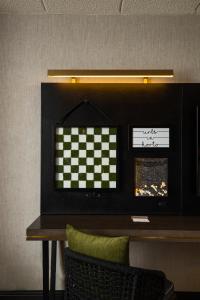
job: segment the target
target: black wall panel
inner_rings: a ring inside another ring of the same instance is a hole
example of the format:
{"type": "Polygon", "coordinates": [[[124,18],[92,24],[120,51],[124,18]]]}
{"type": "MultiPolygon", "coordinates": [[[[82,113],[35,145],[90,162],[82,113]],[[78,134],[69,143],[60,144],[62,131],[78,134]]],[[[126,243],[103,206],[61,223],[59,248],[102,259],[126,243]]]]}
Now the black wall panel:
{"type": "Polygon", "coordinates": [[[200,108],[200,84],[185,84],[183,87],[183,128],[182,135],[183,141],[182,145],[183,157],[183,167],[182,171],[183,185],[182,193],[183,197],[183,214],[187,215],[194,214],[200,215],[200,196],[199,191],[200,185],[199,176],[200,164],[199,166],[200,152],[200,135],[199,137],[200,129],[200,120],[199,116],[200,108]]]}
{"type": "Polygon", "coordinates": [[[43,83],[42,88],[42,142],[41,163],[41,213],[48,214],[80,213],[87,214],[177,214],[193,212],[195,207],[199,209],[198,198],[195,193],[195,177],[194,173],[195,167],[195,141],[195,136],[191,135],[191,130],[196,126],[194,121],[196,105],[199,101],[197,95],[200,95],[200,86],[176,84],[77,84],[43,83]],[[55,128],[57,123],[70,110],[84,100],[87,100],[104,112],[108,118],[104,121],[89,113],[85,114],[77,110],[75,119],[73,114],[66,119],[65,125],[70,126],[97,125],[95,124],[117,126],[119,130],[119,188],[111,191],[97,191],[88,190],[82,191],[56,190],[54,184],[55,178],[54,169],[55,159],[54,147],[55,128]],[[159,157],[168,158],[168,171],[169,189],[167,197],[134,197],[134,159],[138,157],[159,157]],[[131,147],[130,132],[131,127],[170,127],[170,148],[140,149],[131,147]],[[191,203],[196,203],[192,209],[191,203]]]}

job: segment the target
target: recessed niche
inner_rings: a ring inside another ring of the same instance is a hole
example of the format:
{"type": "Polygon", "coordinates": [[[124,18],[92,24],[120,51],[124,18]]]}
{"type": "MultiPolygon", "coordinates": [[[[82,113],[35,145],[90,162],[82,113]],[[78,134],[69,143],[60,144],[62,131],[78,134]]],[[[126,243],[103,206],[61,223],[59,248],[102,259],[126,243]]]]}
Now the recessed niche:
{"type": "Polygon", "coordinates": [[[56,129],[56,188],[61,189],[115,189],[117,185],[117,128],[111,127],[60,127],[56,129]]]}
{"type": "Polygon", "coordinates": [[[166,158],[135,158],[134,162],[135,166],[134,165],[135,171],[135,188],[134,193],[136,197],[167,197],[168,195],[168,159],[166,158]]]}
{"type": "Polygon", "coordinates": [[[132,128],[132,147],[135,148],[169,148],[169,128],[132,128]]]}

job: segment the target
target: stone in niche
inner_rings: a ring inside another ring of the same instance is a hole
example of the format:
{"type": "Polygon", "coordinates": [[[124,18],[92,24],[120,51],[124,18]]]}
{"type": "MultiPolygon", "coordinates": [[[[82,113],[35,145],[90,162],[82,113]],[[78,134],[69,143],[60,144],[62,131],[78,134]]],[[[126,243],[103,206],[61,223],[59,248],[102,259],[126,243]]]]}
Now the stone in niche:
{"type": "Polygon", "coordinates": [[[134,192],[135,196],[140,197],[167,197],[168,195],[168,159],[166,158],[136,158],[135,161],[135,190],[134,192]]]}
{"type": "Polygon", "coordinates": [[[169,128],[132,128],[132,147],[135,148],[169,148],[169,128]]]}
{"type": "Polygon", "coordinates": [[[113,127],[58,127],[56,130],[56,188],[61,189],[115,189],[117,186],[117,128],[113,127]]]}

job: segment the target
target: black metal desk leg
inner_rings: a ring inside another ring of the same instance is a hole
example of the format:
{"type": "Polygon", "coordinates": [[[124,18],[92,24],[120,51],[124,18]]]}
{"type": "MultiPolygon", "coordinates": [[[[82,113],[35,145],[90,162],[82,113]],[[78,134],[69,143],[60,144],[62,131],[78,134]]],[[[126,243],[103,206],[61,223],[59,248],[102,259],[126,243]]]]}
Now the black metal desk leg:
{"type": "Polygon", "coordinates": [[[42,241],[43,257],[43,300],[49,300],[49,242],[47,241],[42,241]]]}
{"type": "Polygon", "coordinates": [[[50,298],[51,300],[55,300],[55,292],[56,276],[56,265],[57,249],[57,241],[52,241],[51,259],[51,270],[50,287],[50,298]]]}

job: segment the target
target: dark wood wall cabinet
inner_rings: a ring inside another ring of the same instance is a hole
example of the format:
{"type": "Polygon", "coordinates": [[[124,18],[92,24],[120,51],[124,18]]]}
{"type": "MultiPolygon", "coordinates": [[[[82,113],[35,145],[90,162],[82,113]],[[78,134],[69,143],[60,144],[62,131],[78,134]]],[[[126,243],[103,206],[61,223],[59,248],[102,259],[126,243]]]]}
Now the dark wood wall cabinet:
{"type": "Polygon", "coordinates": [[[187,215],[200,215],[200,118],[199,114],[200,94],[200,84],[86,84],[42,83],[41,166],[41,214],[124,214],[187,215]]]}

